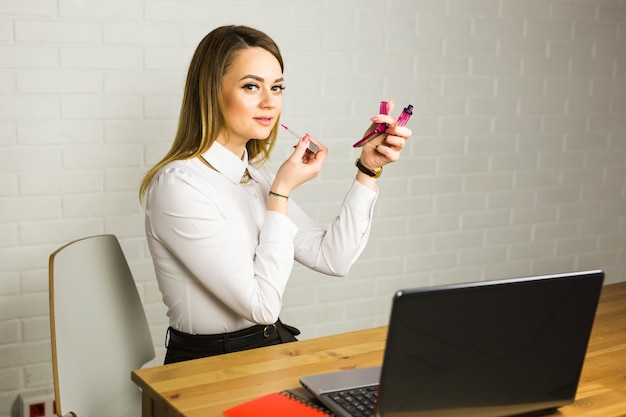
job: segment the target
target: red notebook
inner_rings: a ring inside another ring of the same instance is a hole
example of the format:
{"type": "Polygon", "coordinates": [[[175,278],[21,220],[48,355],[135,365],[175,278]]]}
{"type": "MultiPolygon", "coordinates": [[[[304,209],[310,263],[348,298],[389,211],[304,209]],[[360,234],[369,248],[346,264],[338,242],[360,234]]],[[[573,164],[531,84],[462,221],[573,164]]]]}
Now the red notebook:
{"type": "Polygon", "coordinates": [[[324,417],[335,416],[318,406],[299,397],[287,391],[283,391],[266,395],[244,403],[223,411],[223,414],[228,417],[324,417]]]}

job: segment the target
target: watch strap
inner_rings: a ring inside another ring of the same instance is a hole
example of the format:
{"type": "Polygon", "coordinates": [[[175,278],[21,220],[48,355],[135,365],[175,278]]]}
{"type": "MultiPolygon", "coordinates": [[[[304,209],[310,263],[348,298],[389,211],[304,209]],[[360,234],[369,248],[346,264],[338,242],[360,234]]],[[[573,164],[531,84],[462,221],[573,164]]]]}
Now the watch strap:
{"type": "Polygon", "coordinates": [[[381,176],[383,169],[382,167],[376,170],[375,171],[371,169],[366,167],[361,163],[360,158],[357,158],[355,162],[355,166],[362,172],[367,175],[374,178],[378,178],[381,176]]]}

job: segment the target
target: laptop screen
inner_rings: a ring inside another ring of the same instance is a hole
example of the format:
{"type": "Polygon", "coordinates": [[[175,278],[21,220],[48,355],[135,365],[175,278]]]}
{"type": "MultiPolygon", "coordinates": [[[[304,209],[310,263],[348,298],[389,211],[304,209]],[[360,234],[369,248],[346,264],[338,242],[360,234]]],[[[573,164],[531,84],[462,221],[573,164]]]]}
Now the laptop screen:
{"type": "Polygon", "coordinates": [[[541,409],[553,409],[573,401],[577,387],[604,277],[601,271],[588,272],[452,285],[448,286],[398,291],[394,298],[381,377],[378,413],[384,416],[404,415],[415,416],[462,415],[467,416],[508,415],[541,409]]]}

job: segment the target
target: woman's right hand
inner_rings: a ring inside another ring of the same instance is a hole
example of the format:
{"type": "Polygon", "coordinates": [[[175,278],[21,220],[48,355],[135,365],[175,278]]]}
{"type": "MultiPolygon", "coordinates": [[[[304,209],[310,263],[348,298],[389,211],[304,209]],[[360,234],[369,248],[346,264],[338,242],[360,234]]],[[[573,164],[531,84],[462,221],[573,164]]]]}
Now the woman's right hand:
{"type": "Polygon", "coordinates": [[[291,192],[304,183],[316,177],[320,172],[327,155],[328,149],[320,143],[306,134],[296,145],[294,151],[286,161],[281,165],[276,174],[271,190],[273,192],[285,196],[289,196],[291,192]],[[310,140],[318,146],[318,150],[315,154],[307,148],[310,140]]]}

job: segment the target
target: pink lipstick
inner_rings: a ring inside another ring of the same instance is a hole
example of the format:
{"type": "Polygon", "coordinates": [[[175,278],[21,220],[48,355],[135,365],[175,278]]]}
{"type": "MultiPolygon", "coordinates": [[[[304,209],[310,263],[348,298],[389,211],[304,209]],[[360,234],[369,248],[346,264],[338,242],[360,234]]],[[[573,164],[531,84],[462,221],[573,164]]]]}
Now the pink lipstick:
{"type": "MultiPolygon", "coordinates": [[[[386,129],[387,125],[383,123],[379,123],[375,129],[354,144],[353,143],[353,147],[360,147],[364,145],[368,142],[373,139],[381,133],[386,129]]],[[[388,114],[388,102],[381,100],[379,108],[379,114],[388,114]]]]}
{"type": "Polygon", "coordinates": [[[409,120],[413,113],[413,105],[409,104],[408,106],[404,108],[402,113],[401,114],[398,118],[396,124],[398,126],[406,126],[409,120]]]}
{"type": "MultiPolygon", "coordinates": [[[[373,139],[380,134],[384,132],[387,127],[387,125],[383,123],[379,123],[377,127],[371,132],[355,143],[354,142],[353,147],[361,147],[373,139]]],[[[413,105],[409,104],[408,106],[403,109],[403,111],[396,121],[396,126],[406,126],[412,114],[413,105]]],[[[388,103],[384,101],[380,103],[380,114],[388,114],[388,103]]]]}

